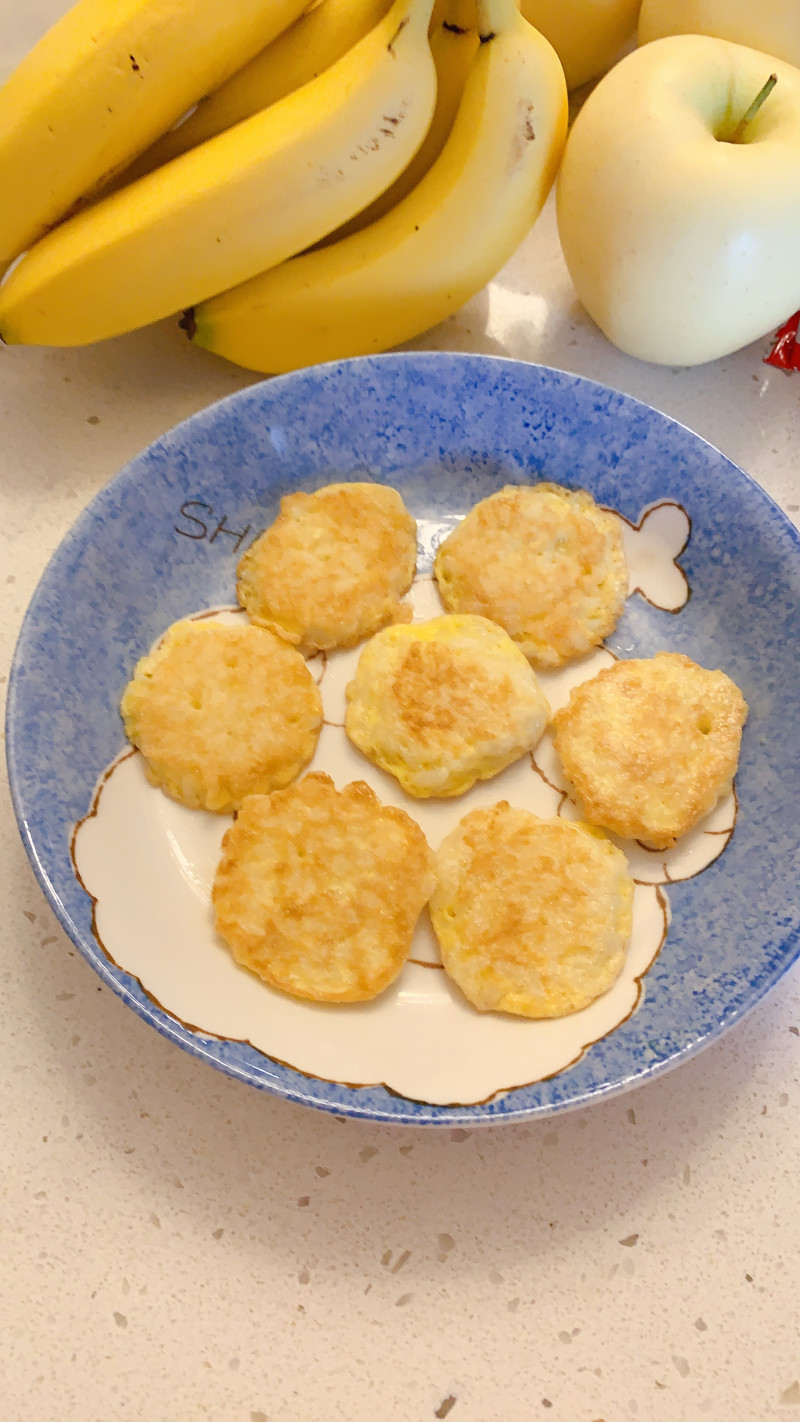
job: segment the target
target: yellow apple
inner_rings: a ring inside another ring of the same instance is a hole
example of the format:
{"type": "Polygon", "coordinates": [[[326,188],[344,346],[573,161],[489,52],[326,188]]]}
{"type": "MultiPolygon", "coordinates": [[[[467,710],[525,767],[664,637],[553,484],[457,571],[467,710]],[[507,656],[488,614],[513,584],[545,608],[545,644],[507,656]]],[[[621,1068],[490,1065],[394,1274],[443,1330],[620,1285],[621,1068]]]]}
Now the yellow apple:
{"type": "Polygon", "coordinates": [[[647,361],[675,365],[695,365],[724,356],[771,331],[800,305],[800,70],[750,48],[703,36],[675,36],[653,42],[627,56],[600,81],[577,117],[566,146],[557,186],[558,227],[564,256],[579,297],[605,335],[624,352],[647,361]],[[738,124],[772,72],[777,75],[777,85],[745,129],[741,141],[730,141],[738,124]]]}
{"type": "Polygon", "coordinates": [[[643,0],[639,23],[638,38],[640,44],[674,34],[703,34],[725,39],[757,49],[800,67],[800,0],[643,0]]]}
{"type": "Polygon", "coordinates": [[[615,60],[623,46],[633,36],[641,0],[520,0],[520,9],[525,18],[544,35],[556,51],[564,69],[568,86],[572,89],[605,72],[615,60]]]}

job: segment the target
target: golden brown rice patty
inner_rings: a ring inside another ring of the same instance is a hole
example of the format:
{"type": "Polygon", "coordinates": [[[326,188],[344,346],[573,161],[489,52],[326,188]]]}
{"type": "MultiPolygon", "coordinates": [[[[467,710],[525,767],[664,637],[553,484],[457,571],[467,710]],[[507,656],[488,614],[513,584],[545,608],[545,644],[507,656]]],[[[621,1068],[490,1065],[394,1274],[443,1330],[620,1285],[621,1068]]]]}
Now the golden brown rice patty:
{"type": "Polygon", "coordinates": [[[479,613],[502,625],[533,665],[543,668],[556,667],[587,652],[612,631],[624,607],[629,583],[619,519],[598,507],[586,490],[571,491],[549,482],[533,486],[508,486],[476,505],[446,539],[437,552],[434,569],[442,600],[449,611],[479,613]]]}
{"type": "Polygon", "coordinates": [[[387,628],[375,635],[361,653],[354,680],[348,685],[345,728],[349,738],[371,760],[396,777],[409,794],[420,797],[459,795],[479,780],[490,778],[537,745],[549,719],[549,706],[526,659],[503,630],[483,617],[446,615],[424,623],[387,628]]]}
{"type": "Polygon", "coordinates": [[[413,581],[416,562],[416,524],[395,489],[370,483],[347,483],[327,486],[311,494],[300,492],[283,497],[279,517],[248,549],[238,564],[237,598],[255,623],[272,629],[307,655],[317,651],[354,645],[389,622],[411,620],[411,605],[399,603],[413,581]]]}
{"type": "Polygon", "coordinates": [[[578,792],[585,817],[623,837],[636,839],[654,849],[668,849],[715,805],[720,795],[729,790],[738,762],[742,731],[748,709],[740,690],[724,672],[705,670],[683,654],[661,652],[651,659],[620,660],[573,690],[567,705],[554,716],[555,744],[566,775],[578,792]]]}
{"type": "Polygon", "coordinates": [[[434,859],[436,887],[430,902],[431,917],[446,971],[478,1011],[500,1011],[533,1018],[559,1017],[581,1010],[611,986],[622,968],[632,926],[633,883],[624,854],[598,831],[560,818],[547,821],[504,802],[469,812],[443,842],[434,859]]]}
{"type": "Polygon", "coordinates": [[[268,796],[246,798],[234,826],[226,833],[212,893],[217,928],[238,961],[271,985],[295,996],[323,1002],[354,1002],[376,997],[399,974],[408,954],[416,921],[432,890],[431,853],[420,827],[402,810],[383,806],[365,782],[353,782],[340,793],[326,774],[311,773],[295,786],[268,796]]]}
{"type": "Polygon", "coordinates": [[[208,619],[181,621],[171,626],[154,652],[140,660],[120,702],[127,736],[143,755],[149,780],[187,807],[223,813],[236,809],[247,794],[274,790],[291,782],[313,756],[322,722],[322,703],[318,689],[301,655],[272,633],[244,622],[237,627],[208,619]]]}

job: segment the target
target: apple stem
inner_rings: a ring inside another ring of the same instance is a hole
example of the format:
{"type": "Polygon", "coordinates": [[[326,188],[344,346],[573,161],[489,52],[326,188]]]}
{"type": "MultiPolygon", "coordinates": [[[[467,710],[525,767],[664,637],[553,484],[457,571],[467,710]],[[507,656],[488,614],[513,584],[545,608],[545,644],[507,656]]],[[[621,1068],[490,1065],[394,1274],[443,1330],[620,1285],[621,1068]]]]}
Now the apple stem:
{"type": "Polygon", "coordinates": [[[758,112],[778,82],[778,76],[773,73],[769,77],[734,129],[729,140],[732,143],[741,143],[748,125],[758,112]]]}

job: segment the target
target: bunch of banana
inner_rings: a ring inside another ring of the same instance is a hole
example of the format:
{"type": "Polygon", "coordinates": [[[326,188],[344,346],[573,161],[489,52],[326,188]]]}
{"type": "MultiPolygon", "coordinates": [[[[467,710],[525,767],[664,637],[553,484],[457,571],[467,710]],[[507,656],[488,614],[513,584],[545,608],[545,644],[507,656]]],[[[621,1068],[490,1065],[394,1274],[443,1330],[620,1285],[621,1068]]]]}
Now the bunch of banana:
{"type": "Polygon", "coordinates": [[[553,49],[520,15],[513,0],[479,0],[484,29],[469,67],[450,131],[429,171],[397,205],[370,225],[299,256],[195,308],[188,323],[194,342],[249,368],[275,374],[320,361],[382,351],[428,329],[464,304],[506,263],[536,219],[555,177],[567,132],[567,96],[563,71],[553,49]]]}
{"type": "Polygon", "coordinates": [[[296,18],[308,0],[155,0],[81,0],[45,36],[0,90],[0,268],[17,254],[181,116],[201,96],[224,81],[296,18]]]}
{"type": "Polygon", "coordinates": [[[424,137],[435,105],[435,72],[427,36],[432,0],[396,0],[386,17],[334,65],[297,91],[60,224],[22,257],[0,288],[0,332],[5,340],[60,345],[85,343],[143,326],[248,278],[312,244],[369,202],[403,170],[424,137]]]}
{"type": "Polygon", "coordinates": [[[514,0],[435,0],[373,0],[288,0],[115,0],[81,0],[0,90],[0,176],[7,199],[0,214],[0,268],[11,262],[0,286],[0,337],[7,342],[77,345],[117,335],[189,307],[183,321],[196,342],[254,369],[276,372],[322,359],[385,349],[433,325],[479,290],[505,262],[535,220],[555,174],[566,134],[566,85],[556,53],[520,15],[514,0]]]}

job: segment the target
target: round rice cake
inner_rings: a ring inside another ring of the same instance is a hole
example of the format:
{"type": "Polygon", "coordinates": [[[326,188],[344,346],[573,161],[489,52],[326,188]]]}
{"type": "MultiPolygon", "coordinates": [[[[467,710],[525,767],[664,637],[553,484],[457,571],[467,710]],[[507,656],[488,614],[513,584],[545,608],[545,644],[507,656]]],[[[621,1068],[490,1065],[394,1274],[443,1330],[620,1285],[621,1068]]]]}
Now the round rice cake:
{"type": "Polygon", "coordinates": [[[551,482],[528,486],[508,486],[475,505],[440,546],[433,565],[443,603],[450,612],[480,614],[502,625],[534,666],[553,669],[584,654],[610,634],[621,615],[628,592],[628,577],[620,520],[597,506],[588,491],[566,489],[551,482]]]}
{"type": "Polygon", "coordinates": [[[242,621],[238,627],[210,619],[180,621],[172,625],[154,651],[139,661],[120,703],[128,740],[142,752],[149,780],[183,805],[219,813],[231,812],[250,794],[268,792],[289,784],[312,759],[322,723],[322,704],[319,690],[301,654],[270,632],[242,621]]]}
{"type": "Polygon", "coordinates": [[[310,773],[296,785],[269,796],[252,796],[245,800],[233,827],[226,833],[212,894],[216,926],[237,960],[268,984],[294,996],[328,1003],[366,1001],[378,995],[396,978],[408,956],[416,921],[432,890],[431,854],[421,828],[401,809],[383,806],[365,782],[354,782],[340,792],[326,774],[310,773]]]}
{"type": "Polygon", "coordinates": [[[390,622],[411,620],[412,608],[400,601],[410,588],[415,573],[417,545],[416,523],[407,510],[398,491],[384,485],[356,482],[329,485],[312,493],[298,492],[283,497],[279,516],[242,556],[237,569],[237,596],[253,622],[273,630],[308,656],[318,651],[353,646],[390,622]]]}
{"type": "Polygon", "coordinates": [[[370,760],[397,778],[404,790],[417,798],[461,795],[478,780],[487,780],[537,745],[550,718],[549,705],[528,662],[502,628],[482,617],[471,615],[444,615],[423,623],[387,628],[375,635],[361,653],[354,680],[348,685],[345,727],[348,737],[370,760]]]}
{"type": "Polygon", "coordinates": [[[573,690],[567,705],[554,716],[554,742],[567,777],[578,794],[585,817],[624,838],[632,838],[653,849],[667,849],[703,817],[730,788],[738,763],[742,731],[748,707],[737,685],[723,671],[703,669],[684,654],[661,652],[650,659],[620,660],[573,690]]]}
{"type": "Polygon", "coordinates": [[[563,819],[543,820],[504,801],[468,813],[444,840],[434,858],[435,889],[430,902],[430,914],[445,970],[479,1012],[495,1011],[533,1018],[561,1017],[581,1010],[610,988],[622,969],[631,933],[634,886],[625,856],[600,831],[563,819]]]}

